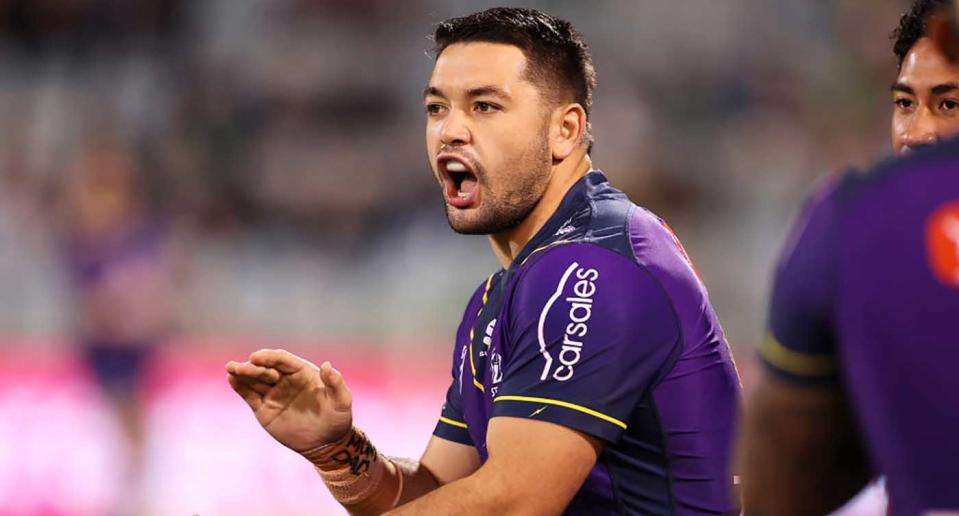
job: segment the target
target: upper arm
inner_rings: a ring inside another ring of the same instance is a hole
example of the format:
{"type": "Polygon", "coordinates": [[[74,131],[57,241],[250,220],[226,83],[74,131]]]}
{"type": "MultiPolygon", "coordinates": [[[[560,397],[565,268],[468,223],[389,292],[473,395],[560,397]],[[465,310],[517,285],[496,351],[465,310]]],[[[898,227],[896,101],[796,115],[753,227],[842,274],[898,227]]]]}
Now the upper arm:
{"type": "Polygon", "coordinates": [[[438,437],[434,435],[430,440],[420,460],[420,465],[424,467],[429,471],[440,486],[470,475],[477,471],[481,465],[479,456],[475,448],[471,445],[463,444],[438,437]]]}
{"type": "Polygon", "coordinates": [[[786,247],[777,269],[770,305],[767,337],[759,352],[766,369],[755,388],[747,406],[745,426],[741,436],[739,456],[744,485],[744,507],[748,513],[794,514],[829,511],[841,504],[869,479],[869,470],[854,419],[839,381],[835,317],[838,286],[838,250],[839,198],[834,184],[813,198],[806,206],[786,247]]]}
{"type": "Polygon", "coordinates": [[[847,501],[868,482],[872,474],[853,416],[839,385],[801,385],[765,372],[757,385],[746,412],[746,419],[740,445],[740,459],[743,478],[743,507],[747,514],[825,514],[837,508],[847,501]]]}
{"type": "MultiPolygon", "coordinates": [[[[494,514],[523,516],[561,513],[573,498],[594,465],[601,448],[598,440],[575,430],[547,422],[514,418],[495,418],[489,422],[487,437],[489,455],[487,461],[473,473],[429,492],[407,498],[405,486],[403,505],[389,514],[494,514]]],[[[479,465],[479,457],[469,455],[462,445],[434,438],[420,464],[441,472],[450,480],[467,472],[466,464],[479,465]]]]}
{"type": "Polygon", "coordinates": [[[506,514],[561,514],[580,488],[593,467],[602,448],[599,440],[576,430],[552,423],[527,419],[501,417],[490,420],[487,439],[489,458],[476,474],[476,484],[492,491],[500,502],[499,509],[506,514]]]}
{"type": "MultiPolygon", "coordinates": [[[[464,415],[462,395],[463,383],[463,369],[471,317],[480,306],[485,283],[476,289],[467,304],[463,318],[457,330],[452,356],[451,379],[441,411],[440,416],[426,449],[420,459],[419,466],[428,471],[434,483],[433,488],[444,485],[472,474],[479,468],[481,461],[472,441],[464,415]]],[[[404,493],[403,500],[409,500],[423,493],[404,493]]]]}
{"type": "Polygon", "coordinates": [[[834,320],[838,283],[837,257],[839,213],[838,195],[833,184],[830,188],[822,191],[808,201],[794,228],[777,267],[770,301],[767,336],[760,349],[761,358],[769,371],[786,380],[804,384],[834,384],[838,377],[834,320]]]}
{"type": "Polygon", "coordinates": [[[468,302],[461,322],[457,329],[451,363],[451,382],[447,390],[446,398],[441,410],[440,416],[433,433],[435,437],[464,445],[473,446],[473,444],[464,415],[462,394],[464,383],[464,370],[471,325],[482,303],[482,296],[493,276],[478,287],[468,302]]]}

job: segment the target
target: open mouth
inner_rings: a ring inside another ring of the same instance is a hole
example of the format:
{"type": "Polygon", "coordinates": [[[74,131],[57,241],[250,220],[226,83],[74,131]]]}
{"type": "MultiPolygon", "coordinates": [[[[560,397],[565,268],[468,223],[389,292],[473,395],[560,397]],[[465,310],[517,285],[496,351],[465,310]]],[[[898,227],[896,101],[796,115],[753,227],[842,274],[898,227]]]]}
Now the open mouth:
{"type": "Polygon", "coordinates": [[[444,173],[445,177],[444,181],[446,202],[451,205],[458,208],[464,208],[474,204],[478,190],[478,177],[466,161],[455,157],[440,158],[439,167],[444,173]]]}

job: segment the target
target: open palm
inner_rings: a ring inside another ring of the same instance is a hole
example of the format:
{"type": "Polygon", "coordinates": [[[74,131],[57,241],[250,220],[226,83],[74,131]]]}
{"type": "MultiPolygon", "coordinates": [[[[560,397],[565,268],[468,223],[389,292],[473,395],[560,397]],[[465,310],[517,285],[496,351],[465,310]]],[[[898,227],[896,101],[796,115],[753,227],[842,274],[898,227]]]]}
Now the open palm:
{"type": "Polygon", "coordinates": [[[250,406],[259,422],[269,434],[282,444],[298,452],[303,452],[335,441],[347,433],[352,423],[351,394],[342,377],[328,362],[319,367],[308,361],[282,350],[261,350],[252,354],[247,362],[229,362],[226,366],[230,385],[250,406]]]}

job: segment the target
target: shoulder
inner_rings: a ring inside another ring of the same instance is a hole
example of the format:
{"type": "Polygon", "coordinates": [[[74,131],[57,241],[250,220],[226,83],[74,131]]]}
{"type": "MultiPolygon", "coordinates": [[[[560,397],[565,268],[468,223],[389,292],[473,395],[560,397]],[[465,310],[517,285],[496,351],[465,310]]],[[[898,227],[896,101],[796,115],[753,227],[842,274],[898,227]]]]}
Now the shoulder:
{"type": "MultiPolygon", "coordinates": [[[[948,142],[920,149],[905,156],[889,156],[869,168],[862,170],[851,169],[824,182],[812,196],[840,205],[844,205],[855,202],[860,198],[878,190],[882,190],[899,185],[901,181],[932,173],[944,171],[951,175],[959,158],[959,139],[954,139],[948,142]]],[[[899,196],[902,192],[894,191],[892,195],[899,196]]]]}
{"type": "Polygon", "coordinates": [[[500,273],[498,271],[491,274],[486,278],[475,288],[466,305],[460,325],[460,331],[471,325],[481,307],[483,306],[486,297],[490,289],[495,277],[500,273]]]}
{"type": "Polygon", "coordinates": [[[835,381],[836,366],[834,356],[834,318],[837,283],[837,233],[840,210],[844,201],[860,187],[862,179],[858,172],[852,171],[841,175],[832,176],[823,180],[808,198],[794,224],[778,263],[769,302],[768,334],[760,347],[760,354],[768,368],[778,375],[787,379],[804,382],[835,381]]]}
{"type": "Polygon", "coordinates": [[[576,276],[602,276],[620,274],[628,274],[639,269],[633,260],[616,251],[589,241],[558,241],[533,251],[515,272],[514,285],[523,285],[540,280],[556,278],[561,280],[576,276]]]}
{"type": "Polygon", "coordinates": [[[888,178],[892,178],[928,170],[939,169],[945,166],[954,165],[959,158],[959,138],[955,138],[949,141],[929,147],[922,148],[905,156],[889,156],[873,166],[866,174],[858,174],[859,178],[857,189],[867,189],[872,186],[880,184],[888,178]]]}
{"type": "Polygon", "coordinates": [[[806,249],[813,247],[821,249],[830,245],[835,230],[837,226],[843,204],[856,195],[863,187],[868,178],[859,170],[848,170],[840,174],[832,175],[821,180],[807,197],[793,223],[780,256],[779,269],[789,266],[796,258],[809,254],[806,249]]]}
{"type": "Polygon", "coordinates": [[[611,322],[633,320],[637,313],[653,314],[666,320],[675,320],[674,312],[663,288],[649,272],[633,260],[611,249],[589,242],[558,242],[532,254],[516,273],[511,286],[511,310],[522,320],[528,319],[523,314],[544,319],[545,314],[561,306],[568,312],[579,310],[575,317],[595,317],[611,322]]]}
{"type": "Polygon", "coordinates": [[[484,303],[484,298],[490,290],[492,282],[494,281],[496,276],[500,274],[501,271],[497,271],[492,273],[481,281],[478,286],[474,289],[473,293],[470,297],[468,303],[468,308],[472,307],[475,305],[478,307],[484,303]]]}

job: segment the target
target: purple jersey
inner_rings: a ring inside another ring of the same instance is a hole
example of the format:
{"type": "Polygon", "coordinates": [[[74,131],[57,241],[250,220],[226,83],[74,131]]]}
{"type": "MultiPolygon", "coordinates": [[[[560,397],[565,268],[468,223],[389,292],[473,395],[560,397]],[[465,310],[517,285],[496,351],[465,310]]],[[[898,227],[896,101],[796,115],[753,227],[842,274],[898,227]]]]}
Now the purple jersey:
{"type": "Polygon", "coordinates": [[[590,475],[567,509],[567,514],[739,514],[738,503],[734,498],[730,451],[740,396],[740,383],[720,326],[704,289],[674,235],[658,217],[631,203],[623,193],[611,187],[602,173],[593,171],[571,188],[556,212],[507,269],[492,274],[471,297],[457,334],[453,360],[453,378],[435,436],[475,446],[484,462],[487,458],[486,433],[489,418],[503,416],[538,419],[564,425],[603,440],[604,449],[590,475]]]}
{"type": "Polygon", "coordinates": [[[938,509],[959,509],[959,376],[955,372],[959,354],[956,322],[959,308],[959,144],[953,143],[882,165],[868,174],[849,173],[829,183],[809,201],[779,265],[771,303],[769,336],[760,350],[766,365],[779,376],[799,383],[841,384],[853,406],[874,466],[886,476],[892,514],[912,515],[938,509]]]}

